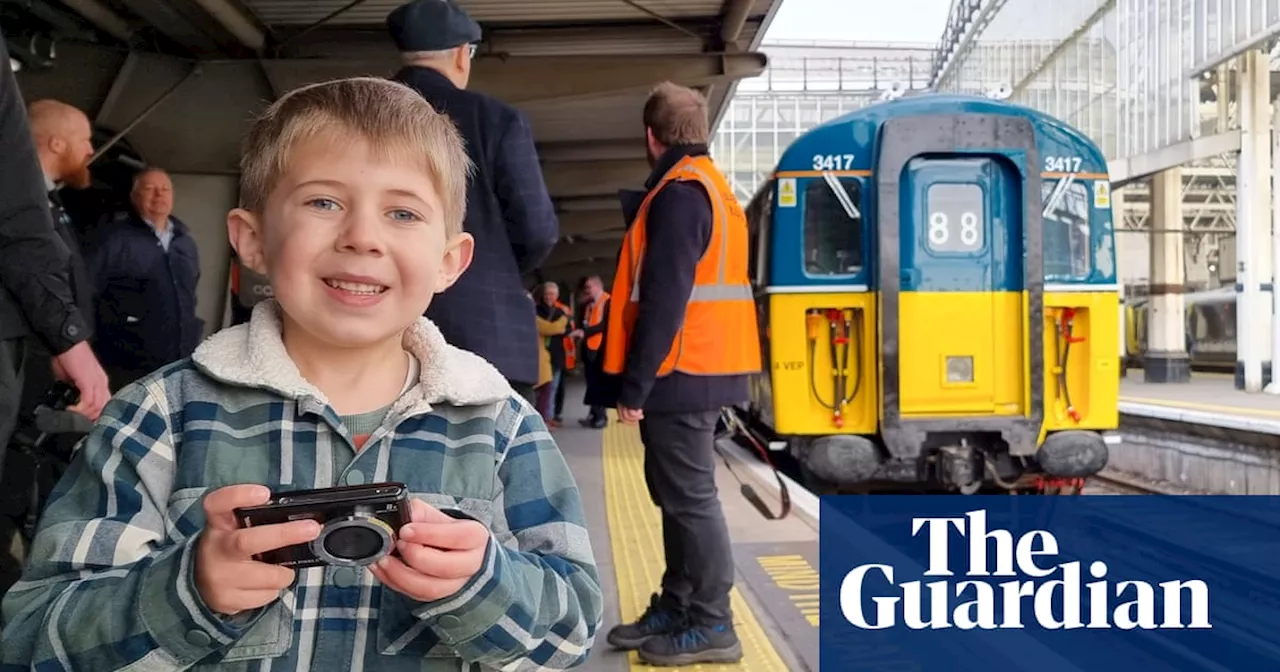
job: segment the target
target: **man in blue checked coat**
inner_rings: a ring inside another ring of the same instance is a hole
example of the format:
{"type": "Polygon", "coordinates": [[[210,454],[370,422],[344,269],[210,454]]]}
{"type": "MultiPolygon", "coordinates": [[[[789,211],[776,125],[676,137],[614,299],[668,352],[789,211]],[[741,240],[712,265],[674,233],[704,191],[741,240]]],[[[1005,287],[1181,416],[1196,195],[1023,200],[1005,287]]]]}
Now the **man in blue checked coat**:
{"type": "Polygon", "coordinates": [[[415,89],[439,111],[449,116],[462,134],[475,169],[468,187],[465,230],[475,238],[475,261],[455,285],[434,299],[426,315],[438,326],[452,345],[474,352],[491,362],[524,397],[533,400],[533,385],[538,381],[538,338],[533,310],[520,278],[535,269],[547,258],[559,236],[559,225],[545,185],[529,125],[519,111],[494,98],[466,90],[476,46],[482,36],[479,25],[450,0],[415,0],[391,12],[386,23],[406,65],[393,78],[415,89]]]}

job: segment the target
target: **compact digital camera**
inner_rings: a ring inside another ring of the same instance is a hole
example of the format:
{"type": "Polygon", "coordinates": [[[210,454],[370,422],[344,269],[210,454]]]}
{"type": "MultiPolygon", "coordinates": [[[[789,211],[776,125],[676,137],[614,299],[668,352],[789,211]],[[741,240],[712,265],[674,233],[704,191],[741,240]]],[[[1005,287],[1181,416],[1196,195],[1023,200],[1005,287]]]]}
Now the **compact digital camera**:
{"type": "Polygon", "coordinates": [[[235,514],[242,528],[310,519],[322,524],[322,530],[317,538],[310,542],[280,548],[259,555],[256,559],[262,562],[294,568],[301,568],[325,565],[356,566],[371,565],[394,551],[396,537],[401,527],[410,521],[410,509],[407,488],[401,483],[388,482],[372,484],[275,493],[267,504],[236,509],[235,514]]]}

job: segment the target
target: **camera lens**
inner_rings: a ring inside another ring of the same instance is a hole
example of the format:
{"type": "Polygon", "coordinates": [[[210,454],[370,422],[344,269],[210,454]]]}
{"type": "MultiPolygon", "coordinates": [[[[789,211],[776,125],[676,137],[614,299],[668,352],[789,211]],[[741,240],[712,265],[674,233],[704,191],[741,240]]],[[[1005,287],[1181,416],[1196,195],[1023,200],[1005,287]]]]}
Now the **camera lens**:
{"type": "Polygon", "coordinates": [[[354,560],[377,555],[383,545],[383,537],[375,530],[364,527],[347,527],[335,531],[325,537],[324,549],[333,556],[347,560],[354,560]]]}
{"type": "Polygon", "coordinates": [[[311,542],[311,548],[316,557],[329,564],[347,566],[360,566],[372,564],[390,552],[394,541],[392,527],[363,511],[357,511],[354,515],[331,521],[325,525],[318,537],[311,542]]]}

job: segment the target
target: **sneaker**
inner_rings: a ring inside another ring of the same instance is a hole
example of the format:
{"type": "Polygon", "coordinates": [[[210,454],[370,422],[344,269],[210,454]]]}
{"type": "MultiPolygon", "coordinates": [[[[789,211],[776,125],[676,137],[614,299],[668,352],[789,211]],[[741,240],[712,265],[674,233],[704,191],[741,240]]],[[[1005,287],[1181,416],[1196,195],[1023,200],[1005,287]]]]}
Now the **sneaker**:
{"type": "Polygon", "coordinates": [[[616,648],[624,650],[635,650],[652,637],[677,631],[682,625],[682,615],[662,605],[657,595],[653,595],[649,606],[636,622],[616,626],[607,634],[607,641],[616,648]]]}
{"type": "Polygon", "coordinates": [[[653,666],[674,667],[705,663],[710,664],[730,664],[739,662],[743,656],[741,644],[731,625],[706,626],[702,625],[692,625],[674,632],[650,638],[641,645],[638,652],[640,661],[653,666]]]}

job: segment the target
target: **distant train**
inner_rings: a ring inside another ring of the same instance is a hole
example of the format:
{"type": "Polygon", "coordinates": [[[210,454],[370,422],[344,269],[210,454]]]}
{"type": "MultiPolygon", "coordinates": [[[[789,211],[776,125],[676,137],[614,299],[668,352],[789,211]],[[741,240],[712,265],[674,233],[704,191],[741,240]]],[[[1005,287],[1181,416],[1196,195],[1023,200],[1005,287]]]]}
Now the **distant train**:
{"type": "Polygon", "coordinates": [[[752,267],[766,369],[753,380],[751,402],[733,411],[730,422],[762,444],[791,453],[810,486],[822,491],[865,492],[909,491],[1078,493],[1085,478],[1102,470],[1108,459],[1109,430],[1117,428],[1121,319],[1108,174],[1102,152],[1087,137],[1054,118],[1011,103],[980,97],[929,94],[880,103],[837,118],[800,136],[783,154],[774,172],[747,206],[753,245],[752,267]]]}
{"type": "MultiPolygon", "coordinates": [[[[1237,360],[1236,330],[1237,326],[1236,299],[1237,295],[1233,286],[1185,294],[1184,342],[1193,369],[1234,372],[1237,360]]],[[[1145,298],[1127,302],[1125,308],[1125,340],[1126,346],[1125,365],[1141,368],[1148,346],[1148,320],[1149,300],[1145,298]]]]}

